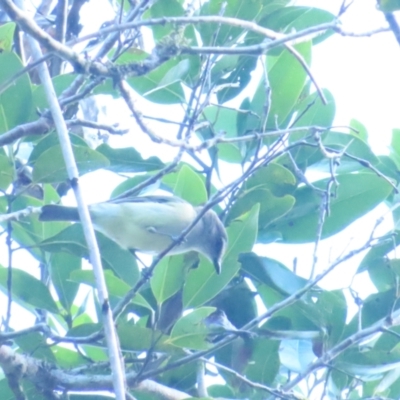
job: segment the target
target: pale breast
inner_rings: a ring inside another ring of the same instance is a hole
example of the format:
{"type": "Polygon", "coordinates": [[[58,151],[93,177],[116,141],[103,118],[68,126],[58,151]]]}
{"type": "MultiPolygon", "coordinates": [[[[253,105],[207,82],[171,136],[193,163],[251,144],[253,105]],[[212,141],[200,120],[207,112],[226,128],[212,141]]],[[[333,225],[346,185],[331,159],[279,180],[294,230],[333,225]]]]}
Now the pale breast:
{"type": "MultiPolygon", "coordinates": [[[[125,249],[133,249],[149,253],[159,253],[172,243],[173,238],[175,238],[192,222],[196,215],[196,212],[190,204],[182,203],[169,205],[168,203],[159,204],[154,202],[144,203],[123,203],[117,204],[107,203],[95,204],[90,206],[90,212],[96,229],[104,234],[125,249]]],[[[178,253],[184,251],[188,251],[180,246],[175,246],[173,253],[178,253]]]]}

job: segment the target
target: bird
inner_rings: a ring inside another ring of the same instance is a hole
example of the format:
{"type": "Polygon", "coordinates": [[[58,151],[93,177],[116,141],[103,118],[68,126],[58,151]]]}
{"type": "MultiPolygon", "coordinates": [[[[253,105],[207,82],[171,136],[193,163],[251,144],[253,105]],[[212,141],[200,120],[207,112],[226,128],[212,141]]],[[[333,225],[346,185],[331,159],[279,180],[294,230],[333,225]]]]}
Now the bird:
{"type": "MultiPolygon", "coordinates": [[[[95,229],[114,241],[123,249],[153,254],[160,254],[169,246],[178,239],[182,232],[192,223],[202,210],[201,206],[195,207],[178,196],[158,195],[143,196],[127,197],[89,205],[89,211],[95,229]]],[[[175,245],[167,254],[171,255],[195,251],[202,254],[212,262],[218,275],[221,273],[222,259],[227,247],[227,232],[218,215],[209,208],[188,233],[185,238],[175,245]]],[[[78,208],[53,204],[43,205],[39,217],[39,221],[79,221],[78,208]]]]}

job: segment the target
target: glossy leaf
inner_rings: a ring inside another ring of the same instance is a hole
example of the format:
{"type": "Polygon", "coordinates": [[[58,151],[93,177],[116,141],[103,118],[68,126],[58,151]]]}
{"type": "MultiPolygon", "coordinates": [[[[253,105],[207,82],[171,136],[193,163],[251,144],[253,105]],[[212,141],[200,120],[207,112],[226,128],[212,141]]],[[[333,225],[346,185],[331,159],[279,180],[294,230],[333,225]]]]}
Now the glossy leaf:
{"type": "Polygon", "coordinates": [[[312,345],[310,341],[300,340],[284,340],[281,342],[279,354],[282,365],[287,368],[291,371],[299,373],[304,372],[309,364],[315,359],[315,356],[312,349],[312,345]]]}
{"type": "MultiPolygon", "coordinates": [[[[167,2],[163,1],[159,2],[155,2],[149,10],[151,18],[157,18],[177,16],[183,16],[184,10],[182,6],[177,0],[172,0],[167,2]]],[[[174,28],[169,23],[164,25],[158,25],[151,27],[155,41],[156,40],[159,40],[165,36],[170,34],[174,28]]]]}
{"type": "Polygon", "coordinates": [[[206,343],[207,336],[210,332],[204,321],[211,313],[215,311],[215,307],[202,307],[193,311],[179,319],[172,329],[169,341],[168,342],[176,346],[186,348],[198,350],[204,350],[210,347],[212,343],[206,343]]]}
{"type": "MultiPolygon", "coordinates": [[[[33,177],[34,182],[47,183],[53,183],[65,181],[68,177],[61,149],[59,146],[53,146],[41,154],[34,164],[33,177]]],[[[108,167],[109,163],[108,159],[100,153],[87,147],[81,146],[73,146],[74,155],[80,174],[84,174],[99,169],[108,167]]]]}
{"type": "MultiPolygon", "coordinates": [[[[32,99],[34,106],[34,108],[31,113],[31,118],[36,120],[37,116],[37,110],[44,110],[48,108],[48,103],[45,91],[43,85],[38,85],[33,88],[32,99]]],[[[76,78],[75,74],[69,73],[71,74],[63,74],[52,78],[53,85],[57,95],[58,96],[71,85],[76,78]]]]}
{"type": "Polygon", "coordinates": [[[3,149],[0,149],[0,189],[1,191],[5,191],[9,186],[13,180],[14,176],[14,170],[12,162],[10,160],[5,153],[3,149]]]}
{"type": "MultiPolygon", "coordinates": [[[[104,273],[107,288],[109,295],[121,298],[123,298],[132,287],[121,279],[117,277],[109,270],[105,270],[104,273]]],[[[92,270],[75,270],[70,273],[68,280],[72,282],[81,283],[86,284],[94,288],[96,288],[95,276],[92,270]]],[[[136,294],[134,298],[132,299],[132,303],[147,308],[151,310],[151,308],[147,301],[140,294],[136,294]]]]}
{"type": "Polygon", "coordinates": [[[50,260],[50,273],[53,284],[61,303],[67,312],[69,313],[74,300],[80,286],[70,280],[70,276],[72,272],[81,269],[81,259],[70,254],[62,253],[52,253],[50,260]]]}
{"type": "Polygon", "coordinates": [[[229,163],[239,164],[242,160],[242,155],[240,150],[236,145],[229,143],[221,143],[216,146],[217,150],[218,148],[218,153],[219,159],[229,163]]]}
{"type": "Polygon", "coordinates": [[[174,183],[173,191],[175,195],[184,199],[194,205],[199,205],[207,201],[207,192],[203,181],[199,174],[195,172],[192,168],[187,165],[183,165],[179,171],[177,175],[175,185],[174,183]]]}
{"type": "Polygon", "coordinates": [[[279,349],[280,345],[279,341],[266,340],[262,338],[258,338],[254,340],[252,348],[252,356],[246,370],[246,377],[251,380],[270,386],[278,374],[280,366],[279,349]]]}
{"type": "Polygon", "coordinates": [[[150,157],[147,159],[142,158],[141,154],[132,147],[124,148],[113,148],[104,143],[96,148],[96,151],[105,156],[109,161],[109,165],[107,169],[117,173],[128,172],[146,172],[160,169],[164,167],[164,165],[158,157],[150,157]]]}
{"type": "Polygon", "coordinates": [[[232,109],[223,107],[213,106],[209,106],[202,112],[206,118],[210,123],[213,128],[213,132],[216,134],[220,134],[225,133],[228,138],[237,136],[236,123],[237,110],[232,109]]]}
{"type": "Polygon", "coordinates": [[[243,271],[251,277],[269,286],[273,287],[283,294],[287,295],[291,295],[300,290],[307,284],[307,280],[298,276],[277,261],[269,258],[257,256],[255,253],[246,253],[240,255],[239,260],[242,266],[243,271]]]}
{"type": "Polygon", "coordinates": [[[48,346],[46,342],[46,338],[41,334],[37,332],[30,332],[25,335],[20,336],[15,338],[15,344],[19,347],[21,351],[27,354],[33,354],[34,352],[36,358],[46,361],[50,363],[54,364],[56,360],[50,346],[48,346]]]}
{"type": "MultiPolygon", "coordinates": [[[[41,308],[53,313],[58,313],[59,311],[57,306],[52,297],[48,288],[43,283],[26,272],[16,268],[12,268],[11,289],[13,297],[18,301],[20,301],[34,308],[41,308]]],[[[7,295],[7,291],[8,269],[0,266],[0,290],[7,295]]]]}
{"type": "Polygon", "coordinates": [[[142,327],[129,322],[127,323],[122,323],[118,324],[118,333],[121,344],[121,348],[125,350],[136,351],[143,351],[149,348],[154,345],[154,351],[166,351],[171,352],[175,348],[169,343],[167,343],[168,338],[164,335],[161,335],[159,331],[154,334],[151,329],[142,327]],[[157,339],[154,343],[155,337],[157,339]],[[136,340],[132,340],[133,337],[136,340]]]}
{"type": "Polygon", "coordinates": [[[0,51],[11,51],[13,42],[13,38],[16,26],[16,24],[12,22],[10,22],[3,24],[0,28],[0,51]]]}
{"type": "MultiPolygon", "coordinates": [[[[322,91],[328,104],[324,104],[319,94],[315,92],[307,96],[298,103],[295,108],[298,115],[296,119],[296,123],[292,125],[297,127],[306,126],[311,126],[328,127],[332,126],[335,115],[336,109],[335,101],[331,92],[324,88],[322,91]]],[[[295,133],[290,135],[290,140],[293,142],[298,139],[298,135],[295,133]]]]}
{"type": "Polygon", "coordinates": [[[295,198],[291,195],[295,188],[295,178],[289,170],[278,164],[271,163],[267,167],[261,168],[252,176],[248,179],[240,194],[230,210],[227,219],[228,224],[232,220],[246,212],[258,203],[260,204],[259,223],[259,231],[263,230],[275,220],[283,216],[291,210],[295,203],[295,198]]]}
{"type": "Polygon", "coordinates": [[[386,13],[390,13],[395,11],[400,10],[400,1],[398,0],[381,0],[378,4],[378,6],[382,11],[386,13]]]}
{"type": "MultiPolygon", "coordinates": [[[[162,82],[166,74],[180,62],[172,58],[154,70],[143,76],[128,78],[128,82],[132,87],[136,91],[144,97],[153,102],[164,104],[176,104],[184,101],[184,93],[179,78],[184,76],[175,75],[175,81],[172,83],[167,83],[163,84],[162,82]]],[[[188,71],[184,71],[185,74],[188,71]]]]}
{"type": "Polygon", "coordinates": [[[150,282],[153,293],[158,303],[162,303],[176,293],[183,286],[184,282],[185,274],[184,275],[185,269],[184,256],[180,255],[179,256],[165,257],[157,264],[150,282]]]}
{"type": "MultiPolygon", "coordinates": [[[[6,89],[0,94],[0,104],[3,109],[5,119],[2,124],[3,131],[13,128],[18,125],[29,121],[30,113],[32,106],[32,95],[30,79],[28,74],[26,73],[19,77],[6,89]]],[[[23,68],[21,61],[15,53],[7,51],[0,52],[0,64],[2,67],[0,73],[0,84],[4,83],[9,79],[14,76],[15,73],[23,68]]]]}
{"type": "MultiPolygon", "coordinates": [[[[96,235],[100,250],[103,267],[111,269],[122,279],[126,281],[129,285],[134,285],[137,281],[139,277],[139,273],[136,261],[130,252],[122,249],[115,243],[98,232],[96,235]]],[[[82,229],[79,224],[73,224],[68,227],[56,235],[41,242],[40,246],[42,250],[50,252],[66,252],[79,257],[88,258],[88,252],[82,229]]]]}
{"type": "MultiPolygon", "coordinates": [[[[267,26],[276,31],[289,33],[294,30],[298,31],[309,28],[316,25],[327,23],[335,21],[336,16],[321,8],[292,6],[293,7],[287,7],[281,8],[269,15],[263,22],[263,26],[267,26]]],[[[332,29],[327,31],[322,31],[313,37],[313,42],[315,45],[333,34],[332,29]]]]}
{"type": "MultiPolygon", "coordinates": [[[[379,204],[389,195],[392,189],[391,185],[384,180],[373,174],[367,173],[360,173],[358,174],[344,174],[337,177],[338,185],[336,197],[330,198],[330,213],[325,220],[322,231],[322,238],[328,237],[338,232],[379,204]]],[[[296,200],[296,204],[290,212],[269,228],[281,232],[283,241],[293,243],[301,243],[313,241],[317,232],[318,222],[320,217],[321,197],[309,187],[305,186],[297,190],[294,194],[296,200]]],[[[325,191],[328,180],[325,179],[314,183],[314,185],[325,191]]]]}
{"type": "MultiPolygon", "coordinates": [[[[251,7],[239,0],[232,0],[228,1],[225,8],[218,0],[212,0],[205,3],[201,8],[200,15],[218,15],[223,9],[224,13],[224,16],[238,18],[245,20],[254,20],[261,10],[263,2],[259,0],[252,1],[251,7]]],[[[221,26],[217,24],[210,23],[208,24],[203,24],[199,26],[199,31],[205,45],[219,45],[228,43],[234,41],[239,35],[243,33],[243,28],[227,25],[225,24],[221,26]]]]}
{"type": "MultiPolygon", "coordinates": [[[[293,56],[285,50],[277,56],[271,56],[267,58],[268,77],[271,90],[271,102],[267,126],[272,129],[277,125],[281,126],[298,100],[305,83],[306,74],[303,68],[293,56]]],[[[260,118],[262,122],[265,117],[264,112],[266,103],[265,90],[265,83],[261,81],[253,98],[251,108],[260,118]]],[[[295,47],[302,55],[307,63],[310,61],[311,51],[310,43],[303,43],[295,47]]]]}
{"type": "MultiPolygon", "coordinates": [[[[51,148],[59,145],[59,139],[55,131],[45,135],[35,144],[29,157],[28,164],[33,166],[39,157],[45,152],[51,148]]],[[[72,144],[78,146],[87,146],[87,143],[79,136],[72,134],[69,135],[72,144]]]]}

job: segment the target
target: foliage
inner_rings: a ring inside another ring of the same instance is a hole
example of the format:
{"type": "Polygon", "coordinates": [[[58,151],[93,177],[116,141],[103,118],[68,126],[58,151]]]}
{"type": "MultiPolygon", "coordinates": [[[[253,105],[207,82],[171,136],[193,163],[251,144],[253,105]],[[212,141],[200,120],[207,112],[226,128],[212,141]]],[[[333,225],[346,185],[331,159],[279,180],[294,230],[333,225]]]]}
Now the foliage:
{"type": "MultiPolygon", "coordinates": [[[[310,65],[313,48],[334,33],[336,17],[321,9],[291,6],[288,1],[208,1],[196,10],[186,9],[181,0],[161,0],[134,8],[134,2],[120,2],[125,20],[133,24],[107,49],[107,64],[76,57],[36,37],[51,52],[47,60],[53,74],[53,83],[63,110],[80,176],[105,169],[125,180],[114,188],[112,198],[128,191],[137,195],[156,188],[175,194],[195,205],[208,203],[219,213],[226,226],[230,242],[218,277],[207,259],[191,254],[165,257],[152,266],[152,277],[146,275],[133,255],[99,233],[97,237],[111,306],[114,312],[130,393],[138,399],[154,399],[155,393],[142,387],[150,381],[189,397],[228,398],[308,398],[316,386],[328,398],[400,397],[398,326],[399,260],[389,254],[397,247],[397,230],[384,237],[372,237],[362,246],[338,257],[319,274],[300,278],[291,267],[253,252],[254,245],[278,242],[289,245],[314,242],[317,255],[320,241],[340,232],[380,204],[396,204],[400,162],[399,132],[394,131],[390,155],[378,157],[369,146],[366,130],[355,120],[348,129],[334,129],[335,101],[329,90],[315,87],[311,73],[301,63],[310,65]],[[317,284],[340,264],[365,251],[357,273],[367,272],[377,292],[362,300],[357,298],[359,309],[349,321],[348,289],[327,291],[317,284]],[[76,118],[79,103],[92,97],[99,105],[106,94],[108,103],[124,101],[129,108],[120,108],[121,121],[133,115],[137,126],[129,134],[113,126],[76,118]],[[209,384],[206,392],[200,390],[204,365],[216,369],[224,384],[209,384]],[[141,26],[146,25],[147,41],[155,43],[151,55],[144,50],[141,26]],[[149,158],[141,154],[141,143],[150,138],[153,142],[149,158]],[[127,135],[124,147],[116,146],[112,135],[127,135]],[[86,132],[87,126],[99,130],[94,144],[86,132]],[[253,95],[249,88],[258,70],[262,72],[253,95]],[[70,67],[57,69],[56,54],[70,67]],[[302,32],[296,45],[290,41],[292,32],[302,32]],[[209,323],[216,310],[223,311],[215,322],[209,323]],[[148,121],[157,119],[156,130],[148,121]]],[[[34,207],[60,202],[70,186],[60,143],[49,115],[44,89],[34,70],[24,71],[15,23],[9,22],[0,26],[0,188],[0,208],[9,264],[0,266],[0,287],[5,308],[0,339],[0,363],[5,371],[0,382],[1,399],[11,399],[22,393],[25,399],[51,399],[56,391],[74,392],[68,398],[87,400],[106,398],[96,392],[112,392],[108,360],[94,275],[85,262],[89,253],[80,224],[39,222],[34,207]],[[24,362],[40,365],[41,373],[15,373],[1,354],[1,348],[16,351],[24,362]],[[18,318],[15,303],[35,322],[16,329],[13,324],[18,318]],[[23,269],[17,265],[16,256],[24,249],[29,255],[23,269]],[[72,378],[68,385],[51,374],[61,369],[72,378]],[[19,220],[6,216],[24,211],[19,220]],[[76,376],[87,381],[80,387],[76,376]]],[[[114,32],[96,35],[100,47],[114,32]]],[[[399,6],[382,1],[381,7],[386,13],[399,6]]],[[[67,41],[73,37],[71,17],[67,26],[67,41]]],[[[392,210],[394,222],[398,220],[398,210],[392,210]]]]}

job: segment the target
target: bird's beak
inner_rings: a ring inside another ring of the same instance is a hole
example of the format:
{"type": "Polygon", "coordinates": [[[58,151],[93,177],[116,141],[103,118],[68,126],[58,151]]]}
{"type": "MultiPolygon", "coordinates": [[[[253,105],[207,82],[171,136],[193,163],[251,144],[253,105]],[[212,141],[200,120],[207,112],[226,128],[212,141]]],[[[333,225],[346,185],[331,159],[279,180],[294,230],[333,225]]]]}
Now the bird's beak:
{"type": "Polygon", "coordinates": [[[214,260],[213,263],[215,269],[218,275],[220,275],[221,271],[221,260],[217,259],[218,260],[214,260]]]}

